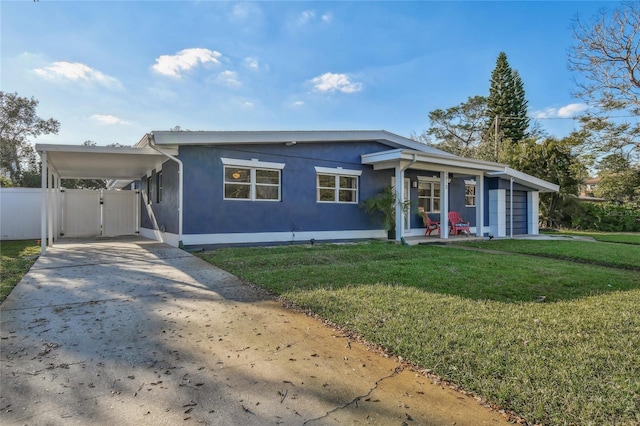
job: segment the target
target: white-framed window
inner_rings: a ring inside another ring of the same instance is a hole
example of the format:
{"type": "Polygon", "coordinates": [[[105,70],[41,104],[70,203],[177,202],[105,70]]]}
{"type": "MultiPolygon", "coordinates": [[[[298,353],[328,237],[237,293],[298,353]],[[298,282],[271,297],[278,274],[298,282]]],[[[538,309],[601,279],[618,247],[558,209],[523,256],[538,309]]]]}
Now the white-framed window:
{"type": "Polygon", "coordinates": [[[256,159],[248,160],[244,160],[221,158],[224,165],[224,200],[276,201],[281,201],[281,172],[285,165],[282,163],[263,162],[256,159]]]}
{"type": "Polygon", "coordinates": [[[476,207],[476,184],[475,180],[465,180],[465,207],[476,207]]]}
{"type": "Polygon", "coordinates": [[[163,187],[162,178],[163,176],[161,171],[156,173],[156,202],[159,203],[162,201],[162,191],[163,187]]]}
{"type": "Polygon", "coordinates": [[[315,167],[316,172],[317,202],[328,203],[339,203],[358,204],[358,195],[359,177],[363,171],[359,170],[354,170],[339,168],[335,168],[315,167]]]}
{"type": "Polygon", "coordinates": [[[152,177],[150,174],[147,178],[146,186],[147,200],[147,204],[151,204],[152,202],[152,177]]]}
{"type": "Polygon", "coordinates": [[[425,212],[432,213],[440,212],[440,180],[437,178],[425,178],[419,177],[418,182],[418,205],[423,208],[425,212]]]}

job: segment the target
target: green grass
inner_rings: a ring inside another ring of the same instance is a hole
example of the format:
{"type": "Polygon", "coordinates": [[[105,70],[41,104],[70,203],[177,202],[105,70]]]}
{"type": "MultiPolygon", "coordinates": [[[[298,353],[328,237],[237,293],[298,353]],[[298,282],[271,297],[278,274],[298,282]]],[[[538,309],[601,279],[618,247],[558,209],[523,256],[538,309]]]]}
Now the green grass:
{"type": "Polygon", "coordinates": [[[11,291],[33,264],[40,253],[40,248],[34,240],[24,240],[20,241],[0,241],[0,254],[1,258],[0,267],[0,303],[5,300],[11,291]]]}
{"type": "Polygon", "coordinates": [[[560,232],[544,232],[547,234],[559,235],[580,236],[591,237],[598,241],[640,245],[640,233],[614,233],[596,232],[574,231],[564,230],[560,232]]]}
{"type": "Polygon", "coordinates": [[[542,256],[588,263],[605,266],[630,269],[640,271],[640,245],[622,244],[607,242],[582,242],[558,240],[493,240],[491,241],[479,241],[458,243],[463,246],[485,249],[542,256]]]}
{"type": "MultiPolygon", "coordinates": [[[[329,245],[226,249],[203,253],[201,257],[341,326],[465,388],[525,417],[531,422],[554,425],[569,424],[639,424],[640,417],[640,274],[636,271],[530,256],[497,254],[464,250],[453,247],[424,246],[406,247],[384,243],[365,243],[349,245],[329,245]],[[546,303],[535,302],[539,296],[546,296],[546,303]]],[[[616,262],[617,250],[608,250],[603,256],[607,262],[616,262]]],[[[585,244],[595,243],[573,242],[577,251],[585,244]]]]}

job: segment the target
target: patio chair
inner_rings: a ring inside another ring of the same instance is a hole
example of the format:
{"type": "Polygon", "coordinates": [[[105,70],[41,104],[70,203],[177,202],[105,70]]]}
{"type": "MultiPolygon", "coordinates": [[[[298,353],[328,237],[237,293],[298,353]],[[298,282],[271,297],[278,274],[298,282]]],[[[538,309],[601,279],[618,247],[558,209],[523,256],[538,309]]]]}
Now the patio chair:
{"type": "Polygon", "coordinates": [[[448,214],[450,232],[455,236],[459,234],[457,233],[464,232],[468,237],[470,234],[470,222],[463,220],[459,213],[451,210],[448,214]]]}
{"type": "Polygon", "coordinates": [[[440,234],[440,223],[435,221],[432,221],[426,212],[422,212],[421,215],[426,228],[425,231],[425,236],[429,236],[433,231],[437,231],[438,235],[440,234]]]}

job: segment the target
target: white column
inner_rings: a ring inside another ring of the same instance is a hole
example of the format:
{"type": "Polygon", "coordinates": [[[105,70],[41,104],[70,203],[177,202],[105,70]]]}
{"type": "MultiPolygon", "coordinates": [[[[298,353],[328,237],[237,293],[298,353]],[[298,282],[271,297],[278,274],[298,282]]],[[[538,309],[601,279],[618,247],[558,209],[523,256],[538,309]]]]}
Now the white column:
{"type": "Polygon", "coordinates": [[[49,182],[47,191],[49,200],[48,205],[48,212],[47,216],[48,226],[48,246],[53,246],[53,210],[55,206],[53,199],[53,191],[54,182],[53,184],[54,179],[53,172],[48,172],[48,180],[49,182]]]}
{"type": "Polygon", "coordinates": [[[440,173],[440,199],[441,203],[440,208],[440,226],[441,238],[448,239],[449,237],[448,215],[449,209],[449,176],[448,172],[445,171],[440,173]]]}
{"type": "Polygon", "coordinates": [[[484,178],[483,174],[479,174],[481,175],[476,176],[476,185],[475,189],[476,193],[475,199],[476,203],[476,235],[482,238],[483,234],[484,216],[484,178]]]}
{"type": "Polygon", "coordinates": [[[42,151],[41,156],[42,163],[41,178],[42,201],[41,212],[41,254],[45,254],[46,250],[47,226],[47,217],[48,203],[47,184],[48,180],[47,178],[48,174],[47,153],[46,151],[42,151]]]}
{"type": "Polygon", "coordinates": [[[489,213],[490,233],[496,237],[506,237],[506,189],[495,189],[493,190],[489,190],[489,213]]]}
{"type": "Polygon", "coordinates": [[[402,208],[402,204],[404,191],[404,170],[398,165],[395,169],[395,220],[396,240],[399,241],[404,235],[404,213],[402,208]]]}
{"type": "Polygon", "coordinates": [[[528,229],[528,233],[531,235],[539,235],[539,191],[528,191],[527,194],[527,207],[528,229]]]}

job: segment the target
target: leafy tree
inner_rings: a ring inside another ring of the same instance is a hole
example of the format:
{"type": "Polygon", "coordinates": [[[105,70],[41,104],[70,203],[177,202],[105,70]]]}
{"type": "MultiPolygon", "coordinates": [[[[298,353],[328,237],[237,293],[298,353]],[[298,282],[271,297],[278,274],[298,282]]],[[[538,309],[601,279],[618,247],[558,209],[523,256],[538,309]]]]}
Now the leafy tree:
{"type": "Polygon", "coordinates": [[[438,109],[428,113],[431,126],[422,137],[428,144],[448,152],[465,157],[472,158],[476,156],[478,147],[482,144],[485,132],[484,124],[486,120],[487,98],[480,96],[473,96],[463,103],[445,110],[438,109]],[[437,142],[432,142],[432,136],[437,142]]]}
{"type": "Polygon", "coordinates": [[[558,227],[564,224],[570,223],[572,215],[578,210],[577,200],[580,178],[584,171],[584,167],[572,148],[582,143],[578,133],[560,140],[553,138],[547,138],[539,142],[529,139],[514,145],[510,153],[509,165],[518,170],[560,186],[560,193],[540,193],[540,213],[542,225],[548,227],[558,227]]]}
{"type": "Polygon", "coordinates": [[[569,68],[584,77],[577,82],[578,88],[576,95],[595,107],[581,119],[585,129],[591,132],[590,144],[594,151],[601,153],[628,153],[636,161],[640,156],[640,124],[637,119],[640,114],[640,2],[626,2],[618,9],[611,11],[603,9],[587,23],[576,17],[573,26],[573,35],[575,43],[569,52],[569,68]],[[631,121],[622,120],[617,116],[631,115],[631,121]]]}
{"type": "Polygon", "coordinates": [[[640,208],[640,165],[632,166],[628,158],[623,155],[617,154],[611,154],[603,159],[599,164],[599,173],[600,179],[594,191],[595,195],[620,204],[634,204],[640,208]]]}
{"type": "Polygon", "coordinates": [[[28,138],[50,133],[57,134],[59,127],[59,122],[51,118],[47,120],[41,118],[36,115],[37,100],[32,97],[31,99],[19,97],[17,93],[6,93],[0,90],[0,168],[1,174],[9,178],[14,186],[21,186],[25,171],[38,173],[35,151],[29,143],[28,138]]]}
{"type": "Polygon", "coordinates": [[[496,140],[496,127],[503,132],[503,136],[512,142],[516,143],[528,137],[529,118],[527,118],[527,103],[523,83],[519,73],[511,68],[504,52],[500,52],[491,76],[489,94],[487,102],[487,115],[486,128],[496,140]]]}

